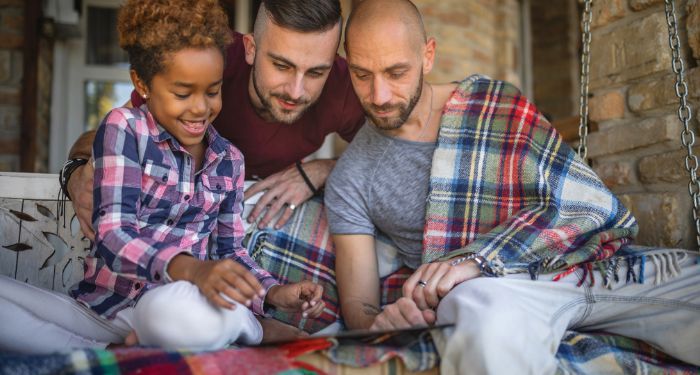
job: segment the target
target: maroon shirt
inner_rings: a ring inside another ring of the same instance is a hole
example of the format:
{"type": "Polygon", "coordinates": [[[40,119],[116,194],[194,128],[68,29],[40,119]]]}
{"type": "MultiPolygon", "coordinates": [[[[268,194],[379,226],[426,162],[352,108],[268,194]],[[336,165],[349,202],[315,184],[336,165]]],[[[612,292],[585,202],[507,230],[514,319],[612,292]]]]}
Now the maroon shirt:
{"type": "MultiPolygon", "coordinates": [[[[241,34],[235,33],[233,42],[228,49],[222,89],[222,111],[213,123],[217,131],[241,150],[245,158],[246,179],[256,176],[263,178],[280,171],[319,149],[327,135],[336,132],[346,141],[350,141],[365,122],[365,115],[353,90],[346,61],[337,55],[318,101],[308,109],[299,120],[292,124],[287,124],[265,121],[256,113],[249,96],[248,87],[252,67],[245,62],[245,52],[241,34]]],[[[132,95],[132,102],[136,107],[144,102],[134,91],[132,95]]]]}

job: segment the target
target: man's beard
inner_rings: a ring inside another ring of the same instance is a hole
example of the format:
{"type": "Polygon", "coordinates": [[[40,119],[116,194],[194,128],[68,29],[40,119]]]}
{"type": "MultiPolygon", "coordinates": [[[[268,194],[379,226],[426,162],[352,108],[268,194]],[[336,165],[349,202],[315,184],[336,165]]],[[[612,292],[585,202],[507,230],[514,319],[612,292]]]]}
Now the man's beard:
{"type": "Polygon", "coordinates": [[[372,104],[365,106],[365,113],[370,118],[377,128],[384,130],[394,130],[400,128],[408,119],[421,97],[423,84],[423,72],[421,71],[418,85],[414,93],[411,97],[407,105],[397,104],[391,104],[389,103],[379,106],[372,104]],[[397,118],[381,118],[375,117],[371,111],[366,107],[370,107],[373,111],[385,111],[396,108],[400,112],[397,118]]]}
{"type": "Polygon", "coordinates": [[[295,100],[283,93],[270,93],[267,98],[259,87],[257,73],[254,62],[252,69],[252,73],[253,87],[261,103],[261,106],[254,106],[254,108],[261,117],[269,121],[278,122],[286,124],[291,124],[297,121],[306,111],[310,107],[309,100],[303,97],[299,99],[295,100]],[[300,108],[297,112],[280,109],[281,113],[277,113],[271,102],[271,98],[277,98],[300,106],[300,108]]]}

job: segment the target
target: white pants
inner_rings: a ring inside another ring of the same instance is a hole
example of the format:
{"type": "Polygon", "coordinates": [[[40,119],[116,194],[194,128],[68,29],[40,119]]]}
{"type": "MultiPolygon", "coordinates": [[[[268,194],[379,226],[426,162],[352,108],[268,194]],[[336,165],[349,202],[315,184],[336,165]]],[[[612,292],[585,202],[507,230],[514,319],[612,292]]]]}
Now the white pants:
{"type": "Polygon", "coordinates": [[[157,346],[168,349],[209,350],[222,348],[233,342],[251,345],[259,343],[262,338],[262,328],[251,311],[245,305],[237,304],[234,310],[221,309],[210,304],[195,285],[185,281],[179,281],[155,288],[145,293],[135,306],[120,311],[113,320],[104,319],[67,295],[39,288],[4,276],[0,276],[0,350],[36,354],[64,351],[81,348],[103,348],[112,343],[122,343],[131,330],[135,331],[141,345],[157,346]]]}
{"type": "Polygon", "coordinates": [[[671,265],[668,261],[655,266],[647,260],[645,271],[646,283],[624,283],[627,270],[626,262],[621,262],[619,282],[610,289],[603,287],[601,274],[595,270],[596,286],[590,287],[588,279],[580,288],[576,286],[581,275],[574,273],[556,282],[545,280],[550,275],[542,275],[538,281],[532,281],[527,274],[509,275],[502,278],[477,278],[458,285],[441,302],[438,309],[438,323],[456,322],[456,328],[445,336],[441,351],[441,372],[447,374],[553,374],[557,369],[556,353],[565,331],[570,329],[582,332],[598,330],[642,340],[683,361],[700,366],[700,265],[696,264],[697,254],[681,253],[680,260],[681,274],[655,285],[658,268],[666,275],[671,265]]]}

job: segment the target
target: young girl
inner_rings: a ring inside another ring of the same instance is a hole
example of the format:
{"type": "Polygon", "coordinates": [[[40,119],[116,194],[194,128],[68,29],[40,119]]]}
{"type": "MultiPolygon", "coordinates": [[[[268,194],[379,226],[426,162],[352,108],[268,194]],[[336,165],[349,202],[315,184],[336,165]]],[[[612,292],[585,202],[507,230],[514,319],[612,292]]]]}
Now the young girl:
{"type": "Polygon", "coordinates": [[[84,279],[70,293],[75,300],[8,279],[0,279],[0,302],[11,301],[5,308],[0,308],[0,318],[22,316],[23,331],[0,328],[0,349],[37,352],[121,343],[126,339],[130,343],[196,350],[221,348],[231,343],[256,344],[262,339],[262,329],[252,312],[263,315],[263,303],[288,311],[301,311],[308,317],[318,316],[323,308],[321,287],[310,282],[280,285],[253,261],[242,246],[243,224],[241,219],[244,174],[242,154],[210,126],[221,109],[221,91],[225,49],[230,40],[226,17],[216,0],[169,0],[157,1],[130,0],[120,10],[118,24],[121,45],[129,54],[132,82],[146,103],[138,108],[116,108],[108,114],[98,130],[93,148],[95,168],[93,225],[96,230],[95,243],[86,261],[84,279]],[[28,299],[45,301],[39,306],[27,306],[28,299]],[[28,315],[39,317],[38,322],[32,322],[28,315]]]}

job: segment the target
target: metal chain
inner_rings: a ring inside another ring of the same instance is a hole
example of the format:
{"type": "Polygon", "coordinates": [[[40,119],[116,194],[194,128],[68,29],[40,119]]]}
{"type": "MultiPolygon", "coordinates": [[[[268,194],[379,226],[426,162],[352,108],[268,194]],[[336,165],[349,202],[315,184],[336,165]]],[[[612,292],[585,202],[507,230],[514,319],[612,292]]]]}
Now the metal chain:
{"type": "Polygon", "coordinates": [[[673,0],[665,0],[665,10],[669,35],[669,43],[672,54],[672,69],[676,76],[675,91],[680,103],[678,111],[678,118],[684,124],[684,129],[681,134],[682,145],[686,148],[687,152],[685,159],[685,167],[689,174],[690,178],[688,187],[693,205],[693,210],[692,212],[696,229],[696,240],[699,250],[700,248],[700,182],[697,177],[698,163],[698,159],[694,154],[692,148],[695,142],[695,135],[690,126],[690,121],[692,117],[692,113],[687,101],[688,87],[685,80],[685,76],[684,65],[680,49],[681,44],[678,34],[678,28],[674,2],[673,0]]]}
{"type": "Polygon", "coordinates": [[[589,110],[588,103],[589,81],[590,53],[591,31],[590,32],[591,16],[591,12],[592,0],[585,0],[585,5],[582,20],[582,43],[581,66],[580,91],[579,132],[579,137],[578,154],[584,162],[587,162],[587,147],[588,125],[588,118],[589,110]]]}

